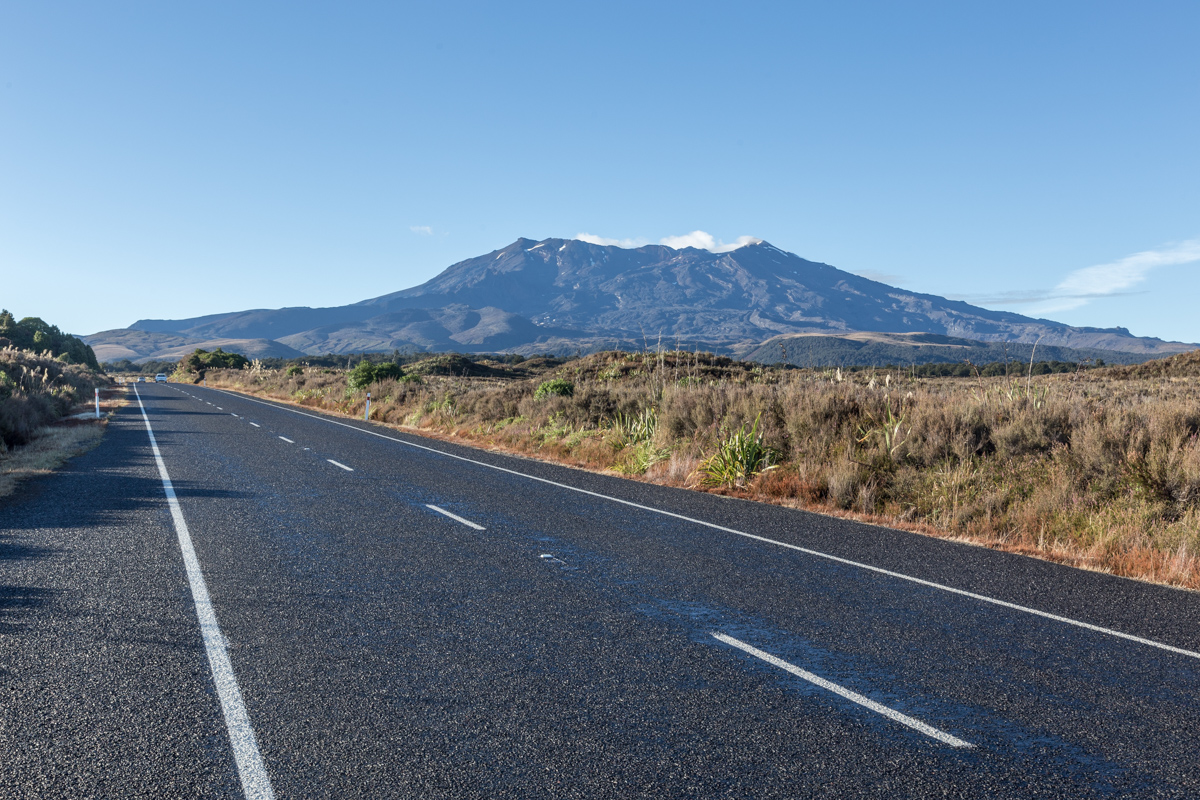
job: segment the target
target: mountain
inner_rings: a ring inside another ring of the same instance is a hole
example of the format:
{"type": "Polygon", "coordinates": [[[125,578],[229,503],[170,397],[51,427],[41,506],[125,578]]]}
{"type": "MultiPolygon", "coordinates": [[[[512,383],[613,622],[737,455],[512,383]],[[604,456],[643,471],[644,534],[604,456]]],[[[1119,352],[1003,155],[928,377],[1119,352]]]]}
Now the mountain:
{"type": "Polygon", "coordinates": [[[124,359],[139,363],[150,361],[177,360],[197,349],[213,350],[219,347],[226,351],[239,353],[249,358],[294,358],[302,356],[302,352],[275,341],[265,339],[207,338],[191,337],[177,333],[159,332],[150,332],[134,329],[116,329],[81,337],[92,347],[99,362],[113,362],[124,359]]]}
{"type": "Polygon", "coordinates": [[[791,254],[760,240],[726,253],[653,245],[631,249],[560,239],[518,240],[505,248],[455,264],[424,284],[343,307],[262,309],[179,320],[139,320],[130,329],[203,339],[230,338],[272,339],[307,353],[340,353],[408,347],[433,350],[540,352],[570,352],[661,343],[727,352],[750,352],[771,337],[817,334],[844,338],[852,333],[931,334],[980,342],[1010,342],[1130,353],[1145,358],[1185,351],[1196,346],[1134,336],[1126,330],[1073,327],[900,289],[791,254]]]}
{"type": "Polygon", "coordinates": [[[531,342],[543,340],[556,334],[570,336],[573,332],[537,326],[526,318],[491,306],[475,310],[462,304],[451,303],[443,308],[431,309],[409,309],[378,314],[359,321],[332,324],[280,338],[282,343],[310,353],[380,351],[410,347],[429,351],[490,352],[514,349],[531,342]]]}

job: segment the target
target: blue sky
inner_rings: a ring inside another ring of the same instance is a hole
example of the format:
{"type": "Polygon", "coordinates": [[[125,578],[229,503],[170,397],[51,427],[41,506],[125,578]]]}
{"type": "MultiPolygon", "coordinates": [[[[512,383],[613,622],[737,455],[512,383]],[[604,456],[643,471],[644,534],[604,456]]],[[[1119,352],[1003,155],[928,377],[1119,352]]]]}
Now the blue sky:
{"type": "Polygon", "coordinates": [[[1079,325],[1128,326],[1134,333],[1200,343],[1200,59],[1198,3],[701,3],[128,3],[0,3],[0,304],[81,334],[128,325],[141,317],[176,318],[249,308],[350,303],[417,284],[459,260],[504,246],[517,238],[591,236],[653,242],[702,230],[719,243],[753,235],[800,255],[902,286],[1079,325]]]}

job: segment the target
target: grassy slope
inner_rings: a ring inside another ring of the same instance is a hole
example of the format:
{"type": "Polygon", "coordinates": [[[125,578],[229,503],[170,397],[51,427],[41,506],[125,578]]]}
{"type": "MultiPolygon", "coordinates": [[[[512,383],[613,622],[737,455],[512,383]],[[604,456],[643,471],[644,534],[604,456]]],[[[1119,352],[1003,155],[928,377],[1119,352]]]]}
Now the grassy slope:
{"type": "Polygon", "coordinates": [[[983,342],[932,334],[910,334],[855,332],[839,336],[818,334],[797,334],[774,337],[760,344],[734,349],[740,358],[767,363],[786,362],[796,366],[865,366],[889,364],[900,366],[931,363],[960,363],[968,359],[976,364],[1013,360],[1015,372],[1031,359],[1079,362],[1101,360],[1110,364],[1131,364],[1157,357],[1152,354],[1096,349],[1085,349],[1040,345],[1034,348],[1034,344],[983,342]]]}

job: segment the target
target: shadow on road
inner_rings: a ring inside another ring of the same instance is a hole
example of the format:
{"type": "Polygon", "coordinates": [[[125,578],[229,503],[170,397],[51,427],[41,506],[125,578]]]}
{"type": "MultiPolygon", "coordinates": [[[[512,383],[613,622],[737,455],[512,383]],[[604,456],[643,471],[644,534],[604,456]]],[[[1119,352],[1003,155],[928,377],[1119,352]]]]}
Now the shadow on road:
{"type": "Polygon", "coordinates": [[[57,590],[36,587],[0,584],[0,635],[10,635],[24,631],[28,625],[23,620],[24,616],[38,609],[50,601],[61,592],[57,590]]]}

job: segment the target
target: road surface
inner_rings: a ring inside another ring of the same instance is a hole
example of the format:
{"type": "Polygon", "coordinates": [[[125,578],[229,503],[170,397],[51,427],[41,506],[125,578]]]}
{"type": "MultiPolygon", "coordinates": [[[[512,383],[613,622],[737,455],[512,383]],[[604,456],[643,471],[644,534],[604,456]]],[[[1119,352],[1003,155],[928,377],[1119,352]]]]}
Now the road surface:
{"type": "Polygon", "coordinates": [[[57,474],[28,484],[0,508],[0,797],[331,797],[513,798],[1028,797],[1200,797],[1200,596],[992,551],[775,507],[638,483],[480,451],[201,387],[153,383],[113,419],[104,443],[57,474]]]}

